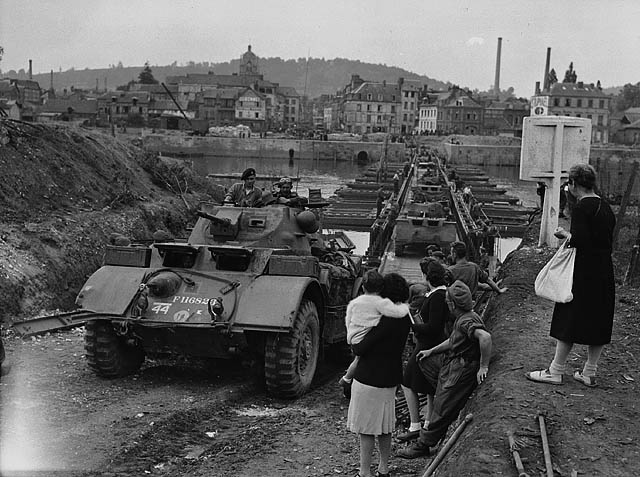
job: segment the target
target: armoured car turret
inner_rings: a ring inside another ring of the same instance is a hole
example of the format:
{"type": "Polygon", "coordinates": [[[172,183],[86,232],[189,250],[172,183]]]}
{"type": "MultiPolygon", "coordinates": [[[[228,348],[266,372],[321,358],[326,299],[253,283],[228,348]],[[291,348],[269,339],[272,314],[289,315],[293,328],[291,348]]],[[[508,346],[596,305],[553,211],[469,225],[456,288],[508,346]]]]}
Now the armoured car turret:
{"type": "Polygon", "coordinates": [[[318,221],[314,212],[277,205],[260,208],[241,208],[203,203],[198,213],[199,218],[186,242],[161,242],[146,246],[107,246],[104,265],[89,278],[77,297],[77,304],[94,315],[86,325],[85,346],[89,366],[104,377],[116,377],[135,372],[142,364],[146,353],[178,353],[203,357],[226,358],[251,355],[264,361],[264,376],[268,392],[283,397],[299,397],[310,387],[323,347],[344,353],[346,333],[344,319],[347,303],[359,290],[362,276],[361,257],[352,255],[353,245],[344,234],[328,237],[318,233],[318,221]]]}

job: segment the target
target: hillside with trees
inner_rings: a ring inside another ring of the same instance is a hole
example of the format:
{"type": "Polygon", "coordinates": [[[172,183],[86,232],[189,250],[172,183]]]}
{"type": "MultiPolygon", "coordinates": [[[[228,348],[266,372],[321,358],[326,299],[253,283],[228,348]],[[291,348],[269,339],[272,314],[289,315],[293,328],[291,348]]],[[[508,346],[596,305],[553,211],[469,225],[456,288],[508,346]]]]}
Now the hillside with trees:
{"type": "MultiPolygon", "coordinates": [[[[445,89],[451,84],[396,67],[383,64],[375,64],[341,58],[327,60],[316,58],[285,59],[277,58],[260,58],[259,67],[265,79],[286,86],[294,87],[300,94],[307,94],[311,99],[324,94],[334,94],[349,82],[352,74],[358,74],[365,80],[396,82],[399,77],[418,80],[432,89],[445,89]]],[[[71,87],[83,89],[106,88],[112,90],[119,86],[138,80],[141,70],[146,67],[152,69],[154,79],[163,83],[167,76],[185,75],[189,73],[206,73],[211,71],[217,74],[231,74],[239,72],[239,59],[222,63],[201,63],[189,62],[183,65],[173,64],[165,66],[154,65],[136,66],[124,66],[121,62],[108,68],[98,69],[71,69],[64,71],[54,71],[53,86],[55,90],[71,89],[71,87]]],[[[39,82],[42,89],[51,88],[51,73],[33,74],[33,79],[39,82]]],[[[2,72],[2,76],[23,79],[27,79],[28,72],[21,69],[2,72]]]]}

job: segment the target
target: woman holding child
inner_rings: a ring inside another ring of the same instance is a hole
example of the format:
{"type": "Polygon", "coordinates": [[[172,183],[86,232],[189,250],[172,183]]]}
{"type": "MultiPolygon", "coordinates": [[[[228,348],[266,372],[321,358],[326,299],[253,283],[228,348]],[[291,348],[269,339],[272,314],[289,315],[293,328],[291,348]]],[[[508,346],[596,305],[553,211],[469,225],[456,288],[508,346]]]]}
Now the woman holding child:
{"type": "MultiPolygon", "coordinates": [[[[367,332],[360,342],[352,344],[352,348],[358,359],[354,374],[347,423],[349,430],[359,435],[360,445],[360,477],[372,477],[371,469],[372,455],[377,436],[380,458],[376,476],[383,477],[389,475],[388,463],[391,451],[391,434],[395,427],[395,397],[397,385],[402,382],[402,355],[408,334],[410,323],[408,316],[397,318],[382,316],[378,324],[367,332]]],[[[392,273],[385,276],[381,296],[395,303],[407,302],[409,295],[409,288],[405,279],[397,273],[392,273]]]]}

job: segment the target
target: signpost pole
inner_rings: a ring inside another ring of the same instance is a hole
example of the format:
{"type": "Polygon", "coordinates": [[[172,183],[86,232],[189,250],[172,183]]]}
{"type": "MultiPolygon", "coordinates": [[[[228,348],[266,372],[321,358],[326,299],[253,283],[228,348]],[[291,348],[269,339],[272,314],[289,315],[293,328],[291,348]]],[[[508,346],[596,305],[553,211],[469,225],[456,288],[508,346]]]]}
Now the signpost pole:
{"type": "Polygon", "coordinates": [[[584,118],[557,116],[534,116],[525,118],[524,124],[520,166],[520,180],[544,182],[546,186],[540,229],[538,246],[557,247],[559,242],[554,233],[558,225],[560,194],[560,189],[563,177],[567,177],[568,171],[573,164],[588,162],[591,132],[591,120],[584,118]]]}

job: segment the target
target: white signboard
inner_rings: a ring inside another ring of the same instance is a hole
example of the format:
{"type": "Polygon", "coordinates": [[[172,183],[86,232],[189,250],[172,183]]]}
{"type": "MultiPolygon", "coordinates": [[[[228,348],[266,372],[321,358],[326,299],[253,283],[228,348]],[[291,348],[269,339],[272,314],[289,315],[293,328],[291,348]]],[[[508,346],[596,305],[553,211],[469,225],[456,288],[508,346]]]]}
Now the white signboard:
{"type": "Polygon", "coordinates": [[[549,106],[549,96],[533,96],[531,99],[531,107],[530,111],[532,116],[545,116],[549,114],[548,110],[549,106]]]}
{"type": "Polygon", "coordinates": [[[589,163],[591,132],[591,120],[587,118],[581,118],[565,116],[524,117],[520,165],[520,180],[535,180],[554,177],[556,171],[565,176],[572,165],[579,163],[589,163]]]}
{"type": "Polygon", "coordinates": [[[533,116],[524,118],[520,166],[520,180],[544,182],[546,189],[540,230],[539,245],[546,244],[553,247],[557,246],[559,240],[553,235],[558,223],[559,212],[560,186],[562,179],[567,177],[569,169],[576,164],[589,162],[591,131],[591,120],[584,118],[557,116],[533,116]]]}

